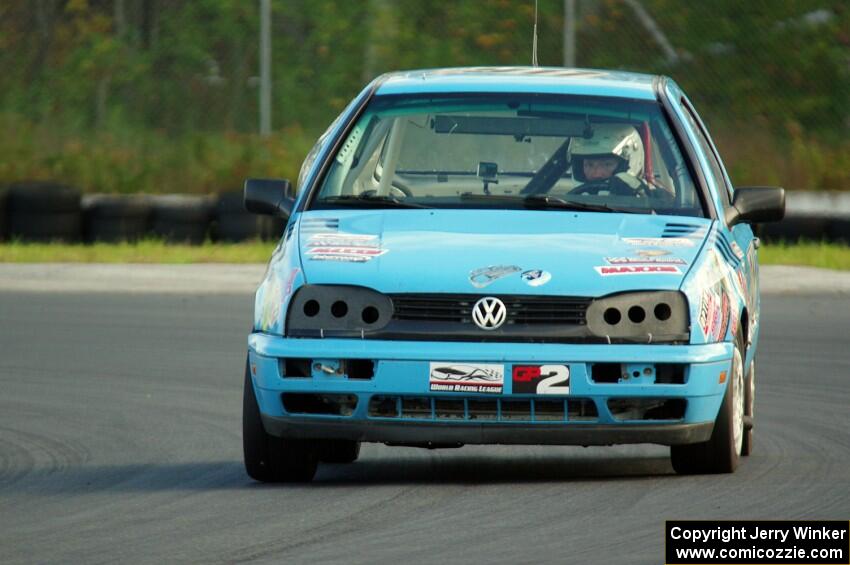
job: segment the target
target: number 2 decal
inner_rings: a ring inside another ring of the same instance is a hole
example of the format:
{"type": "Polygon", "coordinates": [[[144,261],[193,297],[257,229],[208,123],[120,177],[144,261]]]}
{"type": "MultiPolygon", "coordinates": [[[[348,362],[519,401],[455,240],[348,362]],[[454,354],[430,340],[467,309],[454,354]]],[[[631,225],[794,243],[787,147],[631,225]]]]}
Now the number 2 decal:
{"type": "Polygon", "coordinates": [[[512,390],[514,394],[568,395],[570,391],[569,381],[570,377],[569,365],[513,365],[512,370],[512,390]]]}
{"type": "Polygon", "coordinates": [[[536,394],[560,394],[564,395],[569,394],[569,375],[570,377],[569,367],[564,365],[544,365],[540,367],[540,372],[542,379],[537,385],[536,394]]]}

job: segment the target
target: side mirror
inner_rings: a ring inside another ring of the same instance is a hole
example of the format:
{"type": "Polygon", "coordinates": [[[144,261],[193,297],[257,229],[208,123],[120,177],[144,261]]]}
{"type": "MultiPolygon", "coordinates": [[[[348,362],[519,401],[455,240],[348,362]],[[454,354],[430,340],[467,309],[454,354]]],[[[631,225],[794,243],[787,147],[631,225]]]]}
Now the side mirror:
{"type": "Polygon", "coordinates": [[[785,192],[784,188],[768,187],[742,187],[735,189],[732,206],[726,213],[726,222],[730,226],[740,223],[751,223],[772,222],[782,220],[785,214],[785,192]]]}
{"type": "Polygon", "coordinates": [[[278,216],[287,218],[291,215],[295,202],[295,195],[291,184],[288,180],[268,179],[246,179],[244,186],[244,206],[247,211],[258,214],[278,216]]]}

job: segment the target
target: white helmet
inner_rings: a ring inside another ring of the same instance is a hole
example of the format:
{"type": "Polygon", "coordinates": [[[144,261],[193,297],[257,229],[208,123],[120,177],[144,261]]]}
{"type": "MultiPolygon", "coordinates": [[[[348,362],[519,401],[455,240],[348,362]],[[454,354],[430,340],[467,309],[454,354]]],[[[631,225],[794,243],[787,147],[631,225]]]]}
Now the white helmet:
{"type": "Polygon", "coordinates": [[[591,138],[574,138],[570,147],[573,177],[582,182],[586,182],[583,167],[583,159],[591,157],[607,157],[614,156],[619,158],[620,162],[614,174],[626,172],[637,178],[642,175],[644,164],[644,150],[642,140],[634,127],[630,125],[601,123],[592,126],[593,133],[591,138]]]}

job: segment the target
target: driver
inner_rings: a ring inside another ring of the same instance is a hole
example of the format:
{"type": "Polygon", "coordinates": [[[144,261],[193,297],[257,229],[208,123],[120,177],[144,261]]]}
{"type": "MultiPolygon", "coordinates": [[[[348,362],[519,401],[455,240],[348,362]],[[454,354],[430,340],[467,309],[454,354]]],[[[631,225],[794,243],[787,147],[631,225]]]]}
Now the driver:
{"type": "Polygon", "coordinates": [[[572,192],[594,194],[605,193],[627,195],[649,195],[649,189],[642,179],[644,163],[644,147],[641,139],[634,126],[604,123],[594,125],[592,138],[575,138],[571,145],[572,174],[575,179],[583,183],[572,192]]]}

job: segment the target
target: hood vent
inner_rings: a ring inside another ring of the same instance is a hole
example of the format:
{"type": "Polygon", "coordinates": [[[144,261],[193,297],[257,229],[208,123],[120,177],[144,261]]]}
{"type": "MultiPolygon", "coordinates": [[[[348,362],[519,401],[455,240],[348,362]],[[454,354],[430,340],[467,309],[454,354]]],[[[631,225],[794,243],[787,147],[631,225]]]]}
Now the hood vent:
{"type": "Polygon", "coordinates": [[[706,235],[707,227],[699,224],[677,223],[667,223],[662,234],[662,238],[678,238],[682,237],[689,238],[700,239],[706,235]]]}
{"type": "Polygon", "coordinates": [[[741,258],[736,254],[735,249],[741,250],[736,243],[730,242],[726,235],[720,232],[715,232],[712,236],[712,240],[711,244],[715,245],[716,249],[725,260],[734,268],[738,266],[741,260],[741,258]]]}
{"type": "Polygon", "coordinates": [[[339,228],[339,218],[304,218],[301,223],[301,232],[313,233],[336,232],[339,228]]]}

